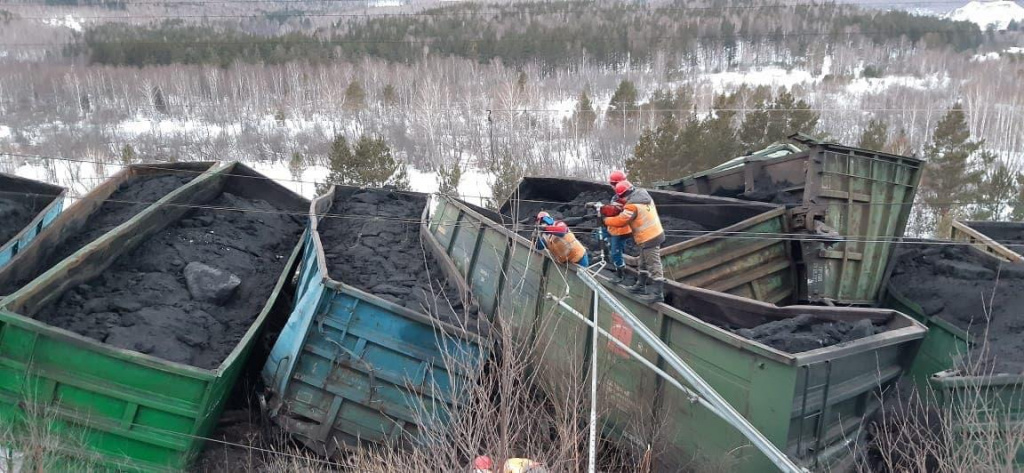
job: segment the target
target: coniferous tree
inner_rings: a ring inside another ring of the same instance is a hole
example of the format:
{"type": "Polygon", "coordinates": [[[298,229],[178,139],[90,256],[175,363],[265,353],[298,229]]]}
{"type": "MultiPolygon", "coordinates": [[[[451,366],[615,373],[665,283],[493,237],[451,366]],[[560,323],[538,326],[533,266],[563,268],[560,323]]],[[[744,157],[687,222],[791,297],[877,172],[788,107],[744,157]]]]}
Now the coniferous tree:
{"type": "Polygon", "coordinates": [[[135,149],[129,144],[125,144],[121,151],[121,156],[120,156],[122,164],[127,165],[125,166],[135,163],[137,160],[137,155],[135,149]]]}
{"type": "Polygon", "coordinates": [[[301,181],[302,176],[305,169],[305,161],[301,153],[297,152],[293,152],[290,158],[288,165],[290,174],[295,181],[301,181]]]}
{"type": "Polygon", "coordinates": [[[353,179],[355,175],[355,171],[356,165],[354,156],[346,138],[341,135],[337,135],[332,142],[328,157],[328,164],[329,174],[326,181],[318,184],[316,190],[317,194],[322,194],[328,191],[333,184],[344,185],[354,184],[353,179]]]}
{"type": "Polygon", "coordinates": [[[513,158],[511,154],[505,151],[497,160],[490,170],[491,177],[490,184],[491,197],[487,199],[486,206],[491,209],[498,210],[517,188],[520,180],[525,176],[525,168],[520,162],[513,158]]]}
{"type": "Polygon", "coordinates": [[[365,105],[365,91],[359,81],[353,79],[345,90],[345,108],[358,111],[363,109],[365,105]]]}
{"type": "Polygon", "coordinates": [[[680,127],[674,116],[669,116],[655,129],[648,128],[642,133],[634,150],[634,154],[626,159],[625,167],[632,183],[640,185],[647,185],[665,178],[669,172],[676,173],[679,169],[672,169],[672,163],[679,158],[679,143],[680,127]]]}
{"type": "Polygon", "coordinates": [[[440,166],[438,171],[439,183],[439,193],[445,195],[450,195],[458,197],[458,187],[460,183],[462,174],[462,169],[459,162],[455,161],[451,166],[445,165],[440,166]]]}
{"type": "Polygon", "coordinates": [[[597,116],[596,112],[585,89],[581,94],[579,98],[572,117],[573,122],[583,134],[591,131],[596,121],[597,116]]]}
{"type": "Polygon", "coordinates": [[[622,80],[610,100],[607,115],[609,120],[621,123],[624,119],[629,120],[635,117],[637,113],[637,101],[638,93],[634,84],[628,80],[622,80]]]}
{"type": "Polygon", "coordinates": [[[984,178],[984,173],[975,155],[984,143],[970,140],[970,134],[961,104],[957,103],[939,121],[933,134],[932,140],[926,147],[924,153],[926,161],[925,173],[921,186],[921,196],[935,222],[936,236],[940,238],[948,237],[952,220],[963,215],[964,203],[971,202],[978,196],[979,188],[984,178]]]}
{"type": "Polygon", "coordinates": [[[169,114],[169,108],[166,100],[162,91],[159,87],[152,87],[152,98],[154,109],[158,112],[165,115],[169,114]]]}
{"type": "Polygon", "coordinates": [[[1014,201],[1019,193],[1017,181],[1021,174],[1012,170],[993,153],[988,151],[982,151],[978,153],[978,158],[984,171],[978,191],[976,204],[970,209],[970,219],[975,220],[1002,220],[1014,207],[1014,201]]]}
{"type": "Polygon", "coordinates": [[[386,84],[382,92],[382,99],[385,105],[390,106],[394,106],[398,104],[398,96],[397,92],[395,88],[392,84],[386,84]]]}
{"type": "Polygon", "coordinates": [[[886,123],[879,119],[871,119],[862,134],[858,142],[857,147],[877,151],[883,151],[887,149],[887,139],[888,127],[886,123]]]}

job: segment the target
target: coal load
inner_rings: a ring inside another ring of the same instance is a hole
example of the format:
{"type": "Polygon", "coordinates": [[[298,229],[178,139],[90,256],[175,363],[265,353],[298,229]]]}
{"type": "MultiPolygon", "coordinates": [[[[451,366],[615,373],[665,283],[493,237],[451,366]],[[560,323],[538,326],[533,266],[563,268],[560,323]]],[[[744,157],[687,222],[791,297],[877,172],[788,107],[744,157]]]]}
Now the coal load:
{"type": "Polygon", "coordinates": [[[319,220],[318,229],[324,248],[329,275],[334,279],[414,311],[426,314],[457,326],[473,329],[476,324],[467,323],[476,317],[477,308],[464,305],[463,297],[456,284],[448,281],[439,264],[424,248],[420,238],[420,220],[427,201],[426,196],[380,189],[365,189],[352,194],[339,193],[328,214],[319,220]]]}
{"type": "MultiPolygon", "coordinates": [[[[587,209],[586,204],[590,202],[609,203],[612,192],[596,191],[587,191],[579,194],[570,201],[562,203],[532,201],[528,199],[520,201],[515,220],[527,228],[518,232],[529,239],[537,214],[541,211],[546,211],[557,220],[568,220],[573,222],[572,230],[577,237],[590,251],[594,252],[600,249],[599,241],[591,233],[602,225],[602,219],[597,216],[593,210],[587,209]]],[[[707,228],[693,221],[668,215],[665,208],[659,208],[659,217],[666,234],[664,247],[698,237],[707,232],[707,228]]],[[[630,238],[627,242],[625,253],[634,256],[639,255],[639,249],[630,238]]]]}
{"type": "Polygon", "coordinates": [[[1014,252],[1024,255],[1024,224],[1013,224],[996,223],[988,225],[983,224],[977,225],[975,229],[1014,252]]]}
{"type": "Polygon", "coordinates": [[[164,175],[142,176],[124,182],[92,215],[81,230],[67,238],[47,256],[46,261],[35,265],[36,269],[31,276],[0,286],[0,294],[10,294],[78,250],[130,219],[169,193],[194,179],[198,174],[180,175],[164,175]]]}
{"type": "Polygon", "coordinates": [[[926,245],[901,245],[891,279],[891,285],[905,297],[919,305],[926,316],[940,318],[973,335],[979,343],[963,361],[963,367],[981,374],[996,373],[1024,374],[1024,263],[1002,263],[966,245],[926,245]]]}
{"type": "Polygon", "coordinates": [[[29,224],[38,212],[30,204],[16,200],[0,197],[0,245],[6,244],[9,241],[29,224]]]}
{"type": "Polygon", "coordinates": [[[123,255],[103,274],[67,292],[55,303],[43,309],[37,319],[111,345],[206,369],[216,368],[236,346],[259,314],[273,290],[304,227],[303,220],[264,201],[247,199],[225,192],[202,208],[195,209],[175,223],[150,238],[134,250],[123,255]]]}
{"type": "Polygon", "coordinates": [[[870,319],[864,319],[854,322],[822,320],[808,313],[791,318],[769,322],[750,329],[734,330],[737,335],[788,353],[800,353],[868,337],[884,330],[873,325],[870,319]]]}

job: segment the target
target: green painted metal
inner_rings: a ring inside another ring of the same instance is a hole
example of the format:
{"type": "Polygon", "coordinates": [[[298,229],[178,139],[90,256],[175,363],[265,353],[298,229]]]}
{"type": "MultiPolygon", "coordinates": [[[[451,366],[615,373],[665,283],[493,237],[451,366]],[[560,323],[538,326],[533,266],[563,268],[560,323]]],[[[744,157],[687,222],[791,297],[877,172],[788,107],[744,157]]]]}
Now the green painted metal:
{"type": "Polygon", "coordinates": [[[800,300],[871,306],[879,301],[888,276],[886,269],[894,249],[893,241],[903,235],[923,168],[923,162],[919,159],[818,141],[795,134],[792,138],[807,147],[805,151],[777,157],[753,157],[666,185],[670,188],[717,195],[745,196],[783,191],[797,203],[789,205],[789,229],[804,233],[800,246],[802,255],[800,300]]]}
{"type": "MultiPolygon", "coordinates": [[[[847,465],[863,427],[862,421],[877,410],[880,391],[893,383],[910,364],[926,328],[905,315],[888,310],[810,306],[779,307],[739,296],[668,282],[666,304],[643,305],[615,286],[607,285],[638,318],[658,335],[773,443],[795,459],[814,468],[847,465]],[[719,327],[724,324],[742,327],[806,313],[841,321],[868,317],[887,324],[887,332],[842,345],[796,354],[785,353],[745,339],[719,327]]],[[[529,241],[500,224],[501,215],[443,196],[432,214],[429,231],[471,282],[482,272],[499,278],[496,320],[522,343],[532,345],[541,356],[534,367],[543,388],[556,400],[565,395],[569,379],[585,380],[591,332],[551,298],[561,298],[576,310],[590,317],[592,292],[574,277],[575,266],[560,266],[533,249],[529,241]],[[493,266],[499,258],[480,258],[484,254],[504,255],[501,266],[493,266]],[[473,254],[454,247],[468,248],[475,238],[473,254]]],[[[734,471],[771,472],[773,465],[725,422],[658,380],[655,374],[608,343],[601,342],[599,409],[607,434],[620,436],[665,454],[667,472],[703,459],[735,458],[734,471]]],[[[652,362],[663,364],[656,354],[629,331],[623,321],[606,306],[598,312],[598,324],[652,362]]],[[[494,297],[491,284],[470,287],[476,298],[494,297]]]]}
{"type": "MultiPolygon", "coordinates": [[[[153,175],[176,174],[197,177],[209,170],[216,163],[210,162],[139,164],[127,166],[97,186],[54,219],[36,238],[35,244],[23,247],[7,266],[0,265],[0,299],[3,299],[3,288],[29,282],[39,276],[51,267],[44,264],[49,261],[54,250],[70,237],[78,233],[106,200],[124,184],[140,177],[153,175]]],[[[168,194],[160,202],[172,197],[168,194]]]]}
{"type": "MultiPolygon", "coordinates": [[[[784,208],[776,205],[674,192],[651,190],[651,194],[658,207],[659,214],[697,222],[710,230],[676,243],[663,246],[662,257],[666,278],[690,285],[773,303],[788,302],[796,296],[796,269],[789,242],[779,238],[743,238],[741,234],[762,233],[776,235],[788,233],[784,208]]],[[[528,177],[521,181],[512,199],[558,203],[570,201],[581,192],[611,191],[606,184],[572,179],[528,177]]],[[[515,200],[511,200],[502,207],[502,215],[511,215],[511,206],[515,200]]]]}
{"type": "Polygon", "coordinates": [[[891,282],[887,288],[882,306],[899,311],[912,317],[926,326],[928,331],[923,340],[918,354],[908,370],[907,374],[917,387],[922,390],[931,386],[930,379],[936,373],[953,368],[956,360],[962,355],[967,353],[973,344],[973,338],[966,332],[952,324],[940,318],[927,316],[919,304],[906,298],[891,282]]]}
{"type": "Polygon", "coordinates": [[[655,182],[653,186],[659,189],[696,194],[732,197],[739,197],[745,192],[746,172],[745,163],[749,161],[779,158],[801,152],[801,148],[793,144],[787,143],[777,143],[749,155],[735,158],[713,168],[686,177],[668,181],[655,182]]]}
{"type": "MultiPolygon", "coordinates": [[[[1024,427],[1024,375],[998,374],[983,376],[967,376],[954,369],[936,373],[930,380],[937,399],[950,412],[954,423],[954,432],[966,448],[974,448],[976,452],[992,452],[1005,458],[1012,458],[1017,472],[1024,463],[1024,445],[1020,444],[1020,433],[1024,427]]],[[[981,453],[988,456],[992,453],[981,453]]]]}
{"type": "Polygon", "coordinates": [[[213,430],[229,393],[301,252],[300,239],[264,308],[230,355],[215,370],[202,369],[115,347],[33,320],[32,315],[69,289],[102,273],[117,259],[184,215],[191,206],[203,204],[225,191],[266,200],[295,211],[307,210],[309,202],[240,163],[226,163],[215,167],[75,253],[26,286],[0,302],[0,420],[16,424],[23,416],[24,402],[43,404],[56,414],[53,429],[73,433],[87,455],[98,454],[109,467],[129,471],[176,471],[185,469],[200,452],[206,436],[213,430]]]}
{"type": "MultiPolygon", "coordinates": [[[[30,205],[36,215],[7,241],[0,241],[0,270],[10,263],[13,258],[33,245],[41,232],[54,222],[62,211],[66,194],[65,188],[12,175],[0,173],[0,197],[30,205]]],[[[4,226],[10,222],[0,222],[4,226]]]]}

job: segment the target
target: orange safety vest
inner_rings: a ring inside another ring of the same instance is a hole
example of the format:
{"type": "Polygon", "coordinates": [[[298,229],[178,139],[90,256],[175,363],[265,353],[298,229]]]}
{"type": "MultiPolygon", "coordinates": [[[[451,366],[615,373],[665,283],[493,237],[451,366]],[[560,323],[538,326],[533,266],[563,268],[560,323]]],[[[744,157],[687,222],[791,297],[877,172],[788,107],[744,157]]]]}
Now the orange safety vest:
{"type": "Polygon", "coordinates": [[[562,237],[548,233],[543,234],[546,247],[550,252],[557,263],[578,262],[586,253],[586,249],[581,242],[580,243],[572,232],[568,232],[562,237]]]}
{"type": "Polygon", "coordinates": [[[615,236],[623,236],[628,235],[633,231],[629,225],[624,226],[607,226],[608,234],[615,236]]]}
{"type": "Polygon", "coordinates": [[[652,202],[648,204],[640,204],[628,203],[624,211],[628,211],[632,210],[636,216],[628,223],[632,231],[634,240],[637,245],[641,245],[663,234],[664,232],[655,204],[652,202]]]}

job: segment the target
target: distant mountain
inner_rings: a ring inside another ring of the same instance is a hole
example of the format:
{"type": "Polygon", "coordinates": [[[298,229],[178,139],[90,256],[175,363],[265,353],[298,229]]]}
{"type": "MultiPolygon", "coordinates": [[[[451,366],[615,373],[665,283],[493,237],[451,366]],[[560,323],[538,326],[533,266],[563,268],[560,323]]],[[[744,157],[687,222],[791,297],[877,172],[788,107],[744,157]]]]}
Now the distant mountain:
{"type": "Polygon", "coordinates": [[[994,1],[972,1],[962,7],[958,8],[947,14],[945,18],[956,20],[975,22],[983,31],[992,25],[998,30],[1005,30],[1011,21],[1024,22],[1024,7],[1012,1],[1006,0],[998,0],[994,1]]]}

